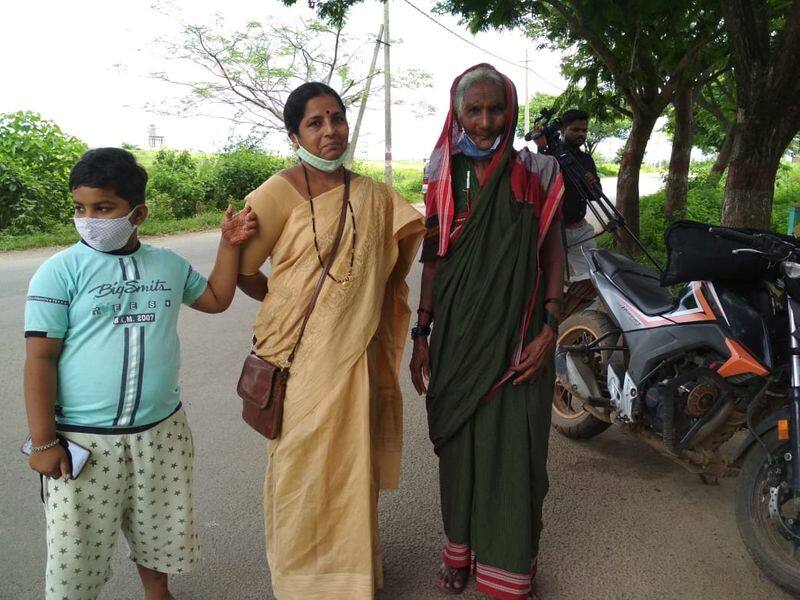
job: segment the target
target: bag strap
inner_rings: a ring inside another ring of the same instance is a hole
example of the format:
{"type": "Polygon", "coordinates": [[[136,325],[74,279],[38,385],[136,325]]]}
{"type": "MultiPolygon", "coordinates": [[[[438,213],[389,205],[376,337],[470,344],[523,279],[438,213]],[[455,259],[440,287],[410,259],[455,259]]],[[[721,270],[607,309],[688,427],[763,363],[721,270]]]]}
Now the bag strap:
{"type": "Polygon", "coordinates": [[[311,315],[315,307],[322,288],[334,260],[343,235],[349,201],[350,191],[350,174],[345,168],[344,173],[344,192],[337,230],[330,253],[324,263],[322,273],[317,283],[306,311],[300,330],[299,336],[288,359],[289,367],[293,363],[296,353],[301,341],[311,315]]]}

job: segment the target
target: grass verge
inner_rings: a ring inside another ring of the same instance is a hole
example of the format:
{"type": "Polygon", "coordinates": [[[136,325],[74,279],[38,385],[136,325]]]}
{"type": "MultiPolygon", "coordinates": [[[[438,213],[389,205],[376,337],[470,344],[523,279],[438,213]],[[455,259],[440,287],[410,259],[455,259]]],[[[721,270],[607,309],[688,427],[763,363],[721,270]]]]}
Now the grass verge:
{"type": "MultiPolygon", "coordinates": [[[[58,227],[51,232],[16,236],[0,234],[0,252],[23,250],[51,246],[61,246],[73,244],[79,240],[75,227],[70,223],[58,227]]],[[[147,220],[140,228],[140,233],[145,236],[162,235],[216,229],[219,225],[223,213],[219,211],[208,211],[191,217],[180,219],[156,220],[147,220]]]]}

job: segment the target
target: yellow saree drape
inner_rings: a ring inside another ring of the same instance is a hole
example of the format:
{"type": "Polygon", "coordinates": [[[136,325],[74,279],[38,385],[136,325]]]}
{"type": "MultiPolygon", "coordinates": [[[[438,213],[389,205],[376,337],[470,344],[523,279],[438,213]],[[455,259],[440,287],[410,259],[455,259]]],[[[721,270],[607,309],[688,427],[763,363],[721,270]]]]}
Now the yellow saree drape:
{"type": "MultiPolygon", "coordinates": [[[[349,267],[353,233],[357,239],[352,281],[341,283],[326,281],[292,367],[288,383],[282,436],[268,443],[268,465],[264,489],[267,554],[275,595],[280,600],[315,598],[370,599],[383,582],[377,526],[377,490],[397,487],[402,445],[402,404],[398,374],[410,316],[405,280],[424,232],[421,215],[389,187],[360,176],[351,183],[351,200],[355,214],[355,233],[349,216],[331,273],[342,282],[349,267]]],[[[246,198],[258,217],[259,233],[242,251],[241,273],[254,274],[269,257],[271,261],[269,289],[253,325],[258,355],[284,366],[321,269],[313,239],[310,205],[283,177],[275,175],[246,198]]],[[[321,257],[326,258],[333,240],[343,191],[342,185],[313,199],[321,257]]]]}

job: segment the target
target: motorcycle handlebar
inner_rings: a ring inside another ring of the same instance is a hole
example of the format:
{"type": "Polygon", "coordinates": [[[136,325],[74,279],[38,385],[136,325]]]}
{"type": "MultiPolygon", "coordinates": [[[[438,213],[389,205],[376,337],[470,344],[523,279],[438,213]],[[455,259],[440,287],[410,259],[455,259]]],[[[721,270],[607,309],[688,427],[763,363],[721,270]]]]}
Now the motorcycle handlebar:
{"type": "Polygon", "coordinates": [[[754,243],[754,235],[743,233],[724,228],[714,227],[710,227],[709,232],[715,235],[735,241],[750,244],[754,243]]]}
{"type": "Polygon", "coordinates": [[[709,232],[720,237],[729,239],[733,241],[747,245],[749,248],[738,251],[734,251],[734,253],[751,251],[751,252],[758,253],[771,260],[776,261],[785,260],[791,256],[796,256],[800,259],[800,250],[797,246],[768,233],[759,233],[749,234],[718,227],[710,227],[709,232]]]}

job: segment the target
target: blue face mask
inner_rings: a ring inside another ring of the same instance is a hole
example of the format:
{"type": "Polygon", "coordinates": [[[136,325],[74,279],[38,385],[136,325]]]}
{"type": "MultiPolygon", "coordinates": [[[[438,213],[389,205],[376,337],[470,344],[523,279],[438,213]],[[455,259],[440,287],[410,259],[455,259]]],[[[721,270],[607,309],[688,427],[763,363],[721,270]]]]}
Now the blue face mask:
{"type": "Polygon", "coordinates": [[[465,156],[475,159],[485,159],[491,157],[495,152],[499,146],[502,139],[502,134],[499,134],[490,148],[485,150],[479,148],[471,138],[466,133],[463,129],[462,132],[457,142],[457,146],[465,156]]]}

